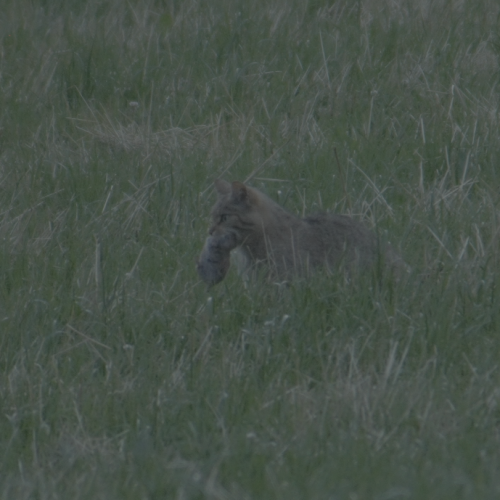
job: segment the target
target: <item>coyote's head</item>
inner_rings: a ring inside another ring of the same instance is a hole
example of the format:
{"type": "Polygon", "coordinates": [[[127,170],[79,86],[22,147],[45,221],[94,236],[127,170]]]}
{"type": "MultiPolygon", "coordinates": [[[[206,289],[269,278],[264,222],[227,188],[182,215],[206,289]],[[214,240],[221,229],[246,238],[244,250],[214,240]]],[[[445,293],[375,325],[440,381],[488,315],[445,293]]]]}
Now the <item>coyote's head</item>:
{"type": "Polygon", "coordinates": [[[211,286],[223,280],[229,268],[231,250],[241,245],[255,229],[256,224],[258,224],[257,209],[259,202],[259,193],[241,182],[235,181],[231,183],[218,179],[214,184],[219,197],[211,212],[212,224],[209,230],[209,236],[206,241],[197,264],[198,275],[211,286]]]}
{"type": "Polygon", "coordinates": [[[262,225],[262,218],[259,209],[259,202],[261,197],[259,192],[238,181],[229,182],[218,179],[214,184],[219,197],[212,210],[211,216],[212,220],[212,224],[209,230],[209,234],[215,237],[229,234],[233,235],[235,242],[235,246],[241,245],[245,240],[252,233],[262,225]]]}

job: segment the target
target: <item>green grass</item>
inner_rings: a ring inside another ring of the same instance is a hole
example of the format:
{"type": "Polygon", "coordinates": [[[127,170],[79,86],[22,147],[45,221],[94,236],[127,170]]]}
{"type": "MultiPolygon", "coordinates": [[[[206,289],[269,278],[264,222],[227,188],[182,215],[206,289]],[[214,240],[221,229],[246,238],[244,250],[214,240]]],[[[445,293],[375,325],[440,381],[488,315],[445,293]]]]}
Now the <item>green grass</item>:
{"type": "Polygon", "coordinates": [[[500,76],[499,8],[496,1],[337,1],[97,2],[35,2],[3,1],[0,36],[0,498],[11,499],[378,499],[492,499],[500,497],[500,290],[500,137],[498,85],[500,76]],[[293,281],[288,288],[257,280],[245,287],[235,271],[209,293],[197,277],[194,262],[203,245],[215,196],[211,182],[217,178],[247,180],[298,214],[321,209],[355,214],[393,243],[412,270],[399,282],[374,271],[349,282],[341,275],[293,281]]]}

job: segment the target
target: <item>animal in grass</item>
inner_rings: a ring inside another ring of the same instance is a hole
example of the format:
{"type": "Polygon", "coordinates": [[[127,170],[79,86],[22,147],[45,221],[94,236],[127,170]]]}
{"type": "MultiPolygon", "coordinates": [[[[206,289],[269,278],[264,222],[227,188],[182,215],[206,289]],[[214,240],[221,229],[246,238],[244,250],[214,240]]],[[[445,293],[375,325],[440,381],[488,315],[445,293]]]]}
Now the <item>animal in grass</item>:
{"type": "MultiPolygon", "coordinates": [[[[336,268],[342,264],[348,269],[354,266],[367,267],[374,264],[381,255],[377,237],[363,225],[350,217],[343,215],[321,213],[302,218],[290,213],[263,193],[239,181],[229,182],[218,179],[214,184],[219,197],[211,212],[212,224],[197,265],[198,275],[211,287],[224,279],[230,267],[230,253],[237,248],[247,269],[256,270],[265,266],[269,275],[276,279],[286,279],[293,275],[307,275],[312,269],[322,265],[329,269],[336,268]]],[[[388,245],[383,251],[383,258],[394,262],[399,258],[388,245]]]]}

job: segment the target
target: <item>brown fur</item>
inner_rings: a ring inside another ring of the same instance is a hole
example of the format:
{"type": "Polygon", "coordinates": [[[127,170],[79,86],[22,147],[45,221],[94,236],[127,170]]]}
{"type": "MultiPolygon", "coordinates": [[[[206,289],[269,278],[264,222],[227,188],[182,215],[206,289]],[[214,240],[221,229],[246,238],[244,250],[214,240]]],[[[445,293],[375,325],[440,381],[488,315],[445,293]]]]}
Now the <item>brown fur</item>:
{"type": "Polygon", "coordinates": [[[347,216],[321,213],[302,219],[288,212],[264,194],[257,190],[237,181],[231,183],[221,180],[215,180],[215,187],[219,197],[212,211],[212,225],[197,266],[200,277],[211,286],[223,280],[229,268],[229,255],[233,249],[238,248],[251,270],[262,265],[267,267],[272,276],[281,279],[294,274],[306,274],[311,269],[321,265],[336,267],[343,262],[349,268],[354,264],[365,266],[372,264],[378,256],[378,246],[376,236],[361,224],[347,216]]]}

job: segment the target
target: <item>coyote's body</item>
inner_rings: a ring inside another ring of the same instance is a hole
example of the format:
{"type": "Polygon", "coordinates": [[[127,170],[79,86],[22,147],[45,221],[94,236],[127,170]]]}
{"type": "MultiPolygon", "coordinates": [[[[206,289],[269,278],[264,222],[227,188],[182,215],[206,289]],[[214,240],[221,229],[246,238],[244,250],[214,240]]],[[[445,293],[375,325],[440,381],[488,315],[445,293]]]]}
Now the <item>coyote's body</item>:
{"type": "Polygon", "coordinates": [[[272,276],[278,279],[284,279],[293,274],[305,274],[319,265],[325,265],[329,268],[337,267],[343,262],[348,269],[353,265],[366,266],[371,264],[376,260],[378,253],[377,237],[361,224],[346,216],[329,214],[317,214],[302,219],[288,212],[264,194],[237,181],[230,183],[218,179],[215,183],[219,198],[212,211],[213,223],[197,266],[199,276],[211,286],[223,280],[229,268],[229,255],[232,250],[238,248],[250,269],[266,266],[272,276]]]}

